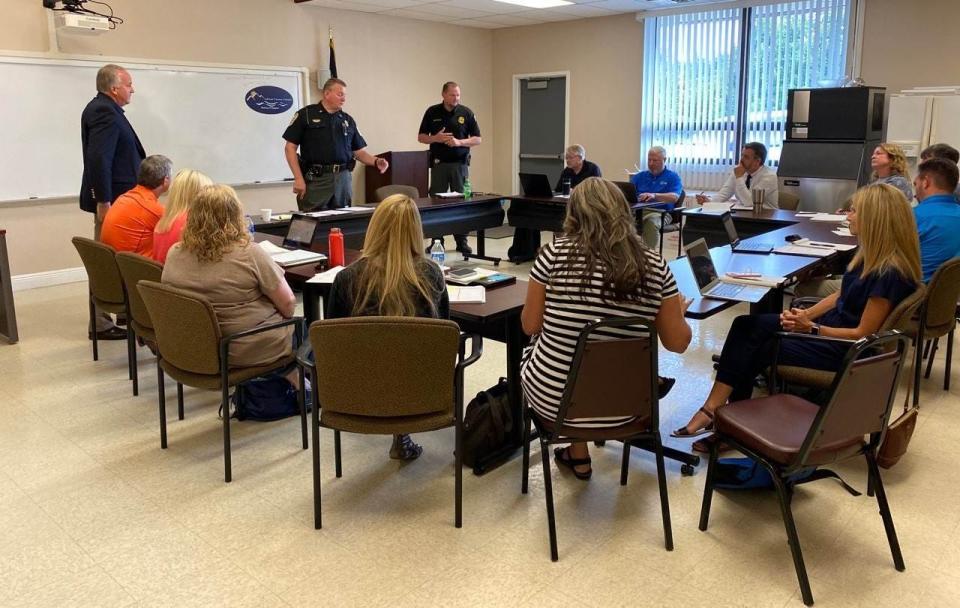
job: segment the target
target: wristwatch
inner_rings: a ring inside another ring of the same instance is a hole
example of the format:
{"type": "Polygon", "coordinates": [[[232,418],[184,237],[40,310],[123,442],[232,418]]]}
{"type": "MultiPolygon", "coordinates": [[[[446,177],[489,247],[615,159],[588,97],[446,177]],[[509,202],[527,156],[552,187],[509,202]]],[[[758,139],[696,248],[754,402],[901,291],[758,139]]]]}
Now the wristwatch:
{"type": "Polygon", "coordinates": [[[811,335],[815,335],[819,336],[820,334],[820,325],[818,324],[812,324],[811,329],[810,331],[811,335]]]}

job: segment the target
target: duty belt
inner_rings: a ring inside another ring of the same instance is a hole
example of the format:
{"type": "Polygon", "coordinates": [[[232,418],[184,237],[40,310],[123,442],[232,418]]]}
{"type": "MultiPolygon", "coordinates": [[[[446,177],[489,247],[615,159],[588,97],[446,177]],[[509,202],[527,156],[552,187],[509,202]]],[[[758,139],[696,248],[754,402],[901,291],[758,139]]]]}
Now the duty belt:
{"type": "Polygon", "coordinates": [[[327,164],[329,165],[316,164],[312,165],[307,168],[307,175],[313,177],[318,177],[328,173],[332,173],[336,174],[342,171],[352,171],[356,165],[355,159],[348,162],[340,164],[327,164]]]}

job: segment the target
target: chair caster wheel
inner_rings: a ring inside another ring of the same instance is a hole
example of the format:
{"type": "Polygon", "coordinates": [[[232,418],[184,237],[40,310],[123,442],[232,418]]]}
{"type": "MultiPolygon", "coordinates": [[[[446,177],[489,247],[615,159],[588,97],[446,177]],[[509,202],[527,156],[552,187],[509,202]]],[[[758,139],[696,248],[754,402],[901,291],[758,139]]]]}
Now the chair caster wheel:
{"type": "Polygon", "coordinates": [[[691,476],[694,474],[695,470],[693,466],[688,464],[682,464],[680,470],[682,476],[691,476]]]}
{"type": "Polygon", "coordinates": [[[599,441],[595,441],[594,444],[597,447],[602,447],[605,445],[606,441],[604,440],[597,440],[599,441]]]}

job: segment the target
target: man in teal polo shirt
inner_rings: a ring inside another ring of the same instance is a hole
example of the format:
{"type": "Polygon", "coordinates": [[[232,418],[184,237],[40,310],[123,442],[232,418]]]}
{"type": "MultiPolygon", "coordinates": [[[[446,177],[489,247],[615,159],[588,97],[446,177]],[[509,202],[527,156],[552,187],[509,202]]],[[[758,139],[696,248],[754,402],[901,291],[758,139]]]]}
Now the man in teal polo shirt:
{"type": "Polygon", "coordinates": [[[957,165],[951,161],[943,158],[932,158],[921,163],[918,168],[918,173],[914,181],[916,197],[920,202],[914,211],[918,229],[923,277],[924,282],[928,282],[938,267],[951,258],[960,256],[960,205],[954,195],[960,176],[957,165]]]}

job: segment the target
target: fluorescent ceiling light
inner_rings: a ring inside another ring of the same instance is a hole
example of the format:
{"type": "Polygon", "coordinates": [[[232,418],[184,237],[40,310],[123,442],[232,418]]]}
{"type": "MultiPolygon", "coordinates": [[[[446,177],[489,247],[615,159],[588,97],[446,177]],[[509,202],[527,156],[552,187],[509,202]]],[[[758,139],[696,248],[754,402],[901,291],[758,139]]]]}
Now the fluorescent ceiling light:
{"type": "Polygon", "coordinates": [[[553,7],[564,6],[573,4],[574,3],[566,0],[495,0],[495,1],[527,7],[540,9],[553,7]]]}

